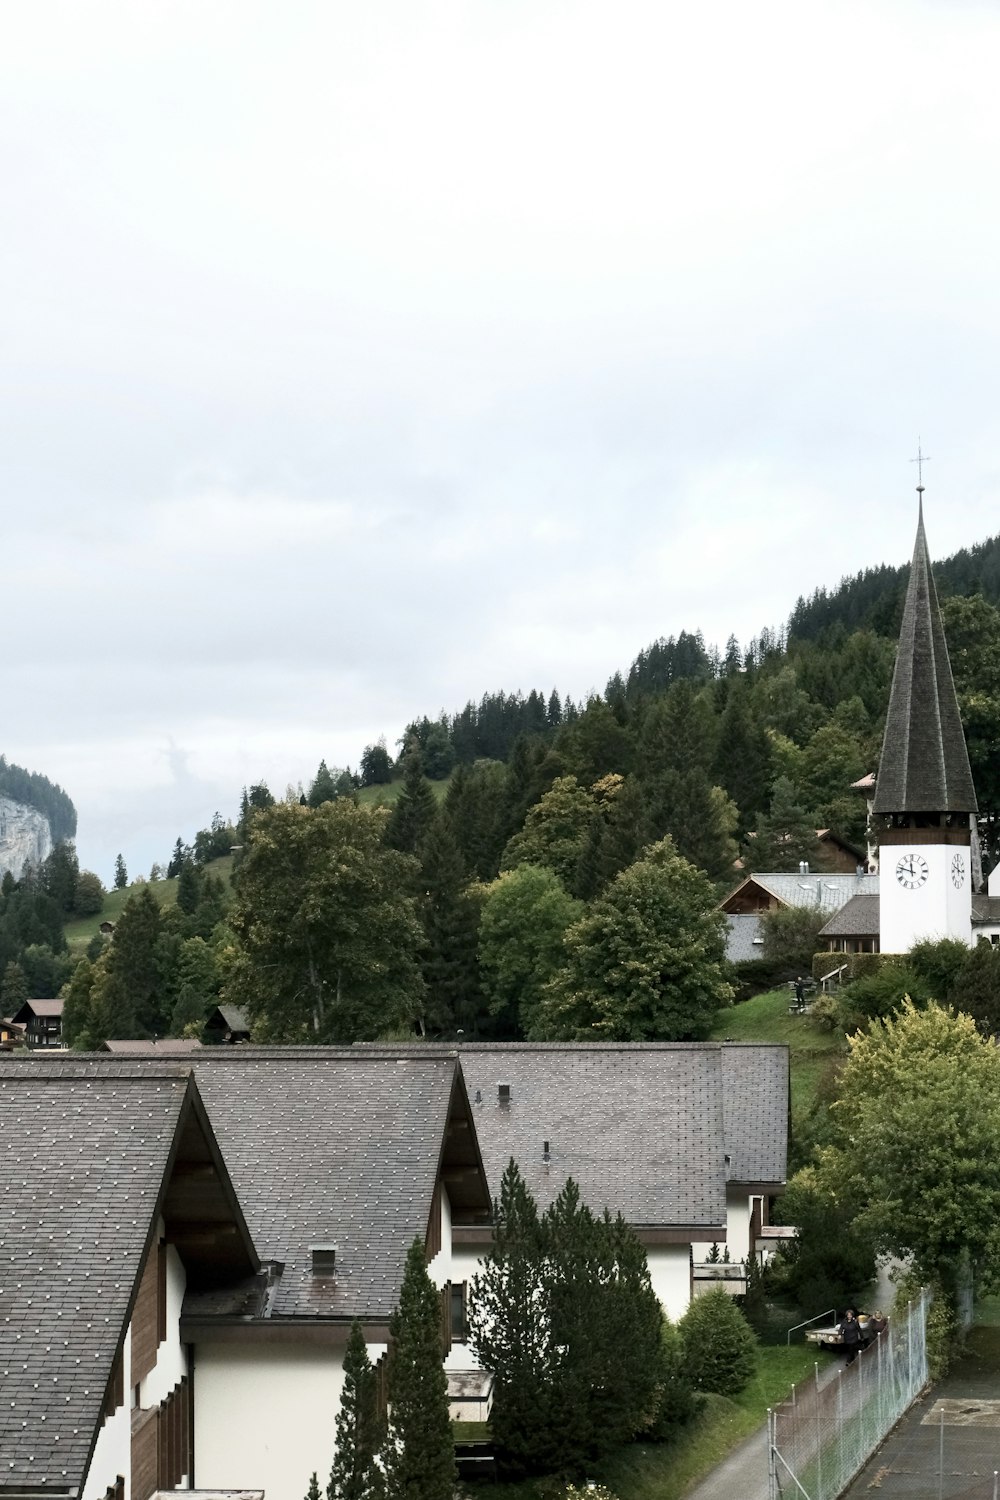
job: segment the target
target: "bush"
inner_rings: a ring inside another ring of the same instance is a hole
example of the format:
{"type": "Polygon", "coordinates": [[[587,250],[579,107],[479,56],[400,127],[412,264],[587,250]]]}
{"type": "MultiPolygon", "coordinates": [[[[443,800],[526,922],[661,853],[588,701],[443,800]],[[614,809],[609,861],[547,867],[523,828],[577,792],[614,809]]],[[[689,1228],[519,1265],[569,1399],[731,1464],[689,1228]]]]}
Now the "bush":
{"type": "MultiPolygon", "coordinates": [[[[938,1282],[931,1285],[932,1299],[927,1315],[926,1339],[927,1345],[928,1374],[932,1380],[938,1380],[946,1374],[956,1349],[957,1321],[953,1300],[938,1282]]],[[[893,1319],[900,1323],[906,1316],[908,1303],[917,1301],[923,1286],[920,1277],[912,1270],[907,1270],[898,1277],[893,1308],[893,1319]]]]}
{"type": "Polygon", "coordinates": [[[726,1291],[715,1288],[694,1300],[680,1321],[679,1328],[683,1344],[687,1372],[695,1389],[724,1395],[735,1395],[743,1389],[753,1373],[756,1362],[757,1341],[745,1318],[726,1291]]]}
{"type": "Polygon", "coordinates": [[[649,1426],[640,1436],[642,1441],[665,1442],[672,1440],[679,1429],[699,1415],[704,1403],[694,1392],[689,1372],[686,1367],[684,1345],[679,1329],[664,1316],[661,1333],[661,1373],[657,1396],[658,1403],[655,1417],[649,1426]]]}
{"type": "Polygon", "coordinates": [[[792,981],[800,971],[797,967],[784,960],[771,960],[762,958],[740,962],[732,966],[735,990],[734,1003],[741,1003],[763,993],[769,992],[784,983],[792,981]]]}

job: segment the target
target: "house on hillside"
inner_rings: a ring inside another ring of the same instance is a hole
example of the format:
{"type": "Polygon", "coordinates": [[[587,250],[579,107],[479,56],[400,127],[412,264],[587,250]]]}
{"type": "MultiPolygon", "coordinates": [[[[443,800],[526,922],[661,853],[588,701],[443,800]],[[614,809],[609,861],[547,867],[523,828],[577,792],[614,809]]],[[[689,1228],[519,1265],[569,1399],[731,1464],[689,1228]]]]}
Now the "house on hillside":
{"type": "Polygon", "coordinates": [[[11,1018],[14,1023],[23,1027],[24,1040],[29,1048],[62,1048],[62,1021],[64,1002],[60,999],[28,999],[11,1018]]]}
{"type": "Polygon", "coordinates": [[[206,1047],[167,1064],[150,1056],[7,1058],[0,1067],[0,1077],[27,1069],[58,1079],[64,1072],[111,1080],[170,1069],[185,1081],[192,1076],[216,1135],[262,1265],[247,1266],[240,1280],[189,1285],[180,1308],[179,1335],[193,1379],[191,1455],[196,1488],[264,1490],[267,1500],[301,1500],[313,1471],[325,1476],[332,1462],[334,1422],[342,1387],[344,1350],[353,1318],[360,1319],[373,1361],[382,1358],[409,1248],[415,1237],[425,1244],[431,1276],[441,1291],[443,1341],[448,1318],[465,1306],[462,1290],[454,1294],[453,1234],[488,1223],[491,1205],[468,1097],[455,1055],[377,1056],[328,1048],[206,1047]]]}
{"type": "Polygon", "coordinates": [[[12,1159],[44,1161],[44,1191],[37,1177],[8,1174],[0,1205],[0,1497],[148,1500],[157,1490],[191,1486],[194,1478],[191,1361],[179,1328],[185,1297],[256,1276],[260,1263],[195,1083],[189,1075],[117,1068],[112,1073],[12,1058],[0,1068],[0,1132],[12,1159]]]}
{"type": "Polygon", "coordinates": [[[250,1041],[250,1022],[240,1007],[228,1004],[221,1004],[214,1007],[205,1023],[204,1032],[207,1041],[231,1044],[250,1041]]]}

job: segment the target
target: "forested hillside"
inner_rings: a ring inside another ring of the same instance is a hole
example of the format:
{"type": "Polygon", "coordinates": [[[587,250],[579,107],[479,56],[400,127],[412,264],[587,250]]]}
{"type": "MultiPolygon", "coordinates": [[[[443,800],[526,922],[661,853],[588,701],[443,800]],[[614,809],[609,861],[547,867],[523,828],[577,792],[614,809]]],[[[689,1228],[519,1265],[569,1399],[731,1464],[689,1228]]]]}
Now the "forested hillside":
{"type": "MultiPolygon", "coordinates": [[[[489,694],[458,712],[408,725],[397,762],[383,742],[366,747],[358,774],[322,763],[308,789],[289,788],[280,801],[265,784],[244,789],[238,816],[177,843],[167,873],[185,883],[184,930],[159,923],[141,892],[125,905],[113,944],[75,975],[67,1027],[81,1037],[199,1028],[199,1015],[220,997],[247,1008],[258,1039],[343,1042],[395,1034],[679,1040],[703,1038],[733,993],[716,901],[738,876],[737,858],[758,869],[795,869],[801,859],[823,868],[816,830],[830,828],[860,848],[864,844],[865,800],[850,786],[877,765],[906,570],[876,569],[797,604],[789,628],[715,650],[690,633],[653,643],[584,705],[562,699],[557,691],[489,694]],[[197,871],[236,847],[233,906],[197,871]],[[360,786],[377,787],[396,778],[391,809],[359,801],[360,786]]],[[[993,601],[999,543],[990,542],[941,565],[943,611],[981,804],[988,860],[1000,789],[1000,612],[993,601]]]]}

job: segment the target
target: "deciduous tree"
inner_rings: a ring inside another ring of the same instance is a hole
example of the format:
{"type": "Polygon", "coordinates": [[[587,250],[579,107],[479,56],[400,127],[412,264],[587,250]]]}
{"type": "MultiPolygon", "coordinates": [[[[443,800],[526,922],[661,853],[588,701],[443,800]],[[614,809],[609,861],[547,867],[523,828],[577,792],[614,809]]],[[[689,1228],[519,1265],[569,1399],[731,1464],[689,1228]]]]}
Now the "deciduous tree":
{"type": "Polygon", "coordinates": [[[542,1003],[538,1031],[552,1040],[699,1040],[707,1036],[717,1009],[731,1000],[733,992],[726,973],[724,923],[707,876],[678,855],[670,839],[649,847],[642,858],[616,878],[587,914],[566,933],[567,963],[551,982],[542,1003]]]}
{"type": "Polygon", "coordinates": [[[479,930],[479,957],[482,982],[491,1013],[498,1018],[502,1036],[529,1039],[535,1035],[544,988],[565,960],[564,938],[567,929],[583,915],[584,904],[570,896],[552,871],[539,866],[525,865],[504,873],[487,889],[479,930]]]}
{"type": "Polygon", "coordinates": [[[422,936],[410,892],[417,868],[413,860],[385,846],[382,834],[388,813],[340,799],[316,809],[284,804],[256,815],[251,844],[243,861],[231,921],[241,944],[225,987],[226,998],[247,1009],[262,1040],[341,1042],[375,1038],[384,1030],[410,1024],[423,1008],[423,987],[417,957],[422,936]]]}

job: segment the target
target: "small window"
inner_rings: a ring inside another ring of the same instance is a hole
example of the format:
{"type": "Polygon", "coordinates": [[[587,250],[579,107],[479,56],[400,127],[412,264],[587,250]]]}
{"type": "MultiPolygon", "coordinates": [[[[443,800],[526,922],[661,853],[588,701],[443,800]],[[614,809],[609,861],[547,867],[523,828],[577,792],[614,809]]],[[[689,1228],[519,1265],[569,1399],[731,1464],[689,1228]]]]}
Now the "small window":
{"type": "Polygon", "coordinates": [[[467,1336],[467,1283],[450,1283],[450,1314],[451,1340],[456,1343],[465,1343],[467,1336]]]}

